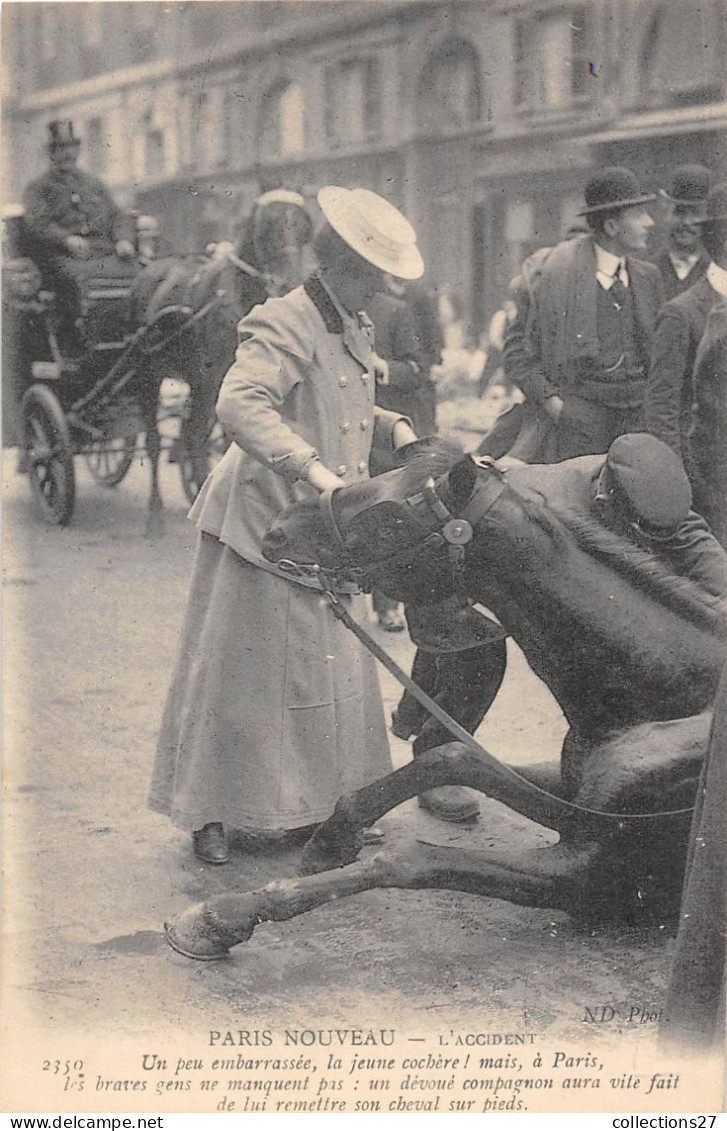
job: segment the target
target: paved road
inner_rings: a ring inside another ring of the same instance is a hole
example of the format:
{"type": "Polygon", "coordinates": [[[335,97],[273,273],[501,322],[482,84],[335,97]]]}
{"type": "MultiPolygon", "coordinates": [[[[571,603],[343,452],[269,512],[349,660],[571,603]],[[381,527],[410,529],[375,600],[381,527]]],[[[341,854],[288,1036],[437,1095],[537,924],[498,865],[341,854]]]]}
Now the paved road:
{"type": "MultiPolygon", "coordinates": [[[[168,951],[159,930],[165,917],[214,892],[258,886],[276,877],[295,875],[297,853],[257,856],[239,851],[227,868],[211,869],[192,857],[187,838],[144,807],[150,763],[184,604],[193,537],[174,467],[163,469],[168,528],[162,541],[143,538],[146,468],[137,464],[119,489],[104,492],[80,472],[76,519],[65,529],[43,527],[32,515],[27,484],[13,475],[13,455],[5,452],[6,744],[9,938],[6,958],[16,1008],[34,1024],[95,1033],[100,1041],[126,1030],[134,1034],[269,1024],[349,1024],[373,1016],[383,1024],[548,1030],[553,1025],[583,1041],[584,1006],[660,1000],[671,945],[657,929],[650,935],[576,923],[563,915],[447,892],[376,891],[333,905],[288,923],[266,924],[224,964],[195,964],[168,951]]],[[[556,705],[513,648],[505,685],[479,737],[497,755],[522,763],[556,754],[565,726],[556,705]]],[[[479,826],[464,830],[437,822],[409,803],[384,819],[388,838],[472,847],[544,842],[552,836],[485,799],[479,826]]],[[[402,663],[412,656],[408,639],[381,634],[402,663]]],[[[398,694],[386,673],[382,681],[389,710],[398,694]]],[[[408,745],[392,740],[397,765],[408,759],[408,745]]]]}

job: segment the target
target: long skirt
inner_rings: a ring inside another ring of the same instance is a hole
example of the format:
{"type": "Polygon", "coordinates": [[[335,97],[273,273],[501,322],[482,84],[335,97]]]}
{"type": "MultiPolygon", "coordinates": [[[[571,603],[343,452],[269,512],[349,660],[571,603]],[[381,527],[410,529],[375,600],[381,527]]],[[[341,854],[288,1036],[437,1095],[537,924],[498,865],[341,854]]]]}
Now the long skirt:
{"type": "MultiPolygon", "coordinates": [[[[268,830],[297,828],[327,819],[339,797],[391,772],[392,766],[377,673],[373,658],[335,617],[320,593],[250,564],[210,534],[201,533],[173,679],[164,711],[148,804],[182,829],[193,830],[215,821],[234,827],[268,830]]],[[[353,597],[349,608],[355,616],[366,615],[363,598],[353,597]]]]}

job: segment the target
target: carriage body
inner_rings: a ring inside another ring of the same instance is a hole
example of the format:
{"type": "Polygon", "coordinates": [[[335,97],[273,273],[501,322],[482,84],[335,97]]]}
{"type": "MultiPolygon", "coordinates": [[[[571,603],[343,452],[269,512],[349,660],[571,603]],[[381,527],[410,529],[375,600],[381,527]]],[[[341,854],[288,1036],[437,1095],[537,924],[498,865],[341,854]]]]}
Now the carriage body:
{"type": "MultiPolygon", "coordinates": [[[[3,359],[6,443],[16,443],[24,449],[19,468],[28,474],[37,508],[45,521],[64,526],[72,519],[76,494],[75,457],[82,456],[95,480],[106,488],[118,485],[128,472],[145,433],[149,446],[151,428],[156,429],[158,390],[164,375],[159,369],[160,346],[172,335],[182,334],[192,312],[179,306],[166,308],[154,322],[131,329],[129,316],[132,289],[143,268],[139,263],[111,259],[86,261],[81,284],[80,348],[70,352],[59,331],[59,306],[55,293],[43,286],[43,277],[24,230],[22,211],[14,209],[3,218],[3,359]]],[[[191,496],[187,460],[178,457],[184,489],[191,496]]],[[[172,410],[184,434],[184,402],[172,410]]]]}

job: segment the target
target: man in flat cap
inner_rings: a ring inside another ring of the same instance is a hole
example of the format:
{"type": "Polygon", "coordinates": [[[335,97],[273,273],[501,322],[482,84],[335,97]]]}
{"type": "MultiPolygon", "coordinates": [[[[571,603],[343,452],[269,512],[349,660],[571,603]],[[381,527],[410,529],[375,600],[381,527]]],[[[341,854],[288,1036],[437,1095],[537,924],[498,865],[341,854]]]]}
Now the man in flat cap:
{"type": "Polygon", "coordinates": [[[656,316],[663,300],[663,284],[657,267],[631,256],[645,251],[653,221],[646,207],[656,196],[643,193],[634,174],[626,168],[610,167],[595,173],[586,185],[584,215],[591,232],[555,246],[531,285],[527,317],[516,317],[505,333],[504,362],[506,374],[556,425],[554,458],[559,461],[581,455],[603,453],[618,435],[642,429],[644,390],[656,316]]]}
{"type": "Polygon", "coordinates": [[[705,274],[710,261],[701,243],[701,221],[704,216],[711,175],[707,167],[697,164],[685,164],[674,168],[668,189],[658,191],[664,203],[668,233],[668,246],[653,259],[661,272],[665,291],[665,299],[669,300],[689,289],[705,274]]]}
{"type": "MultiPolygon", "coordinates": [[[[689,437],[693,423],[693,405],[697,395],[694,377],[695,362],[710,312],[716,304],[727,297],[727,182],[715,185],[708,195],[705,210],[699,222],[708,263],[706,271],[702,278],[682,294],[666,303],[658,315],[645,402],[645,414],[647,430],[667,443],[683,460],[689,474],[693,474],[693,454],[689,437]]],[[[719,452],[713,451],[709,458],[718,458],[719,452]]],[[[700,461],[704,462],[704,453],[700,453],[700,461]]]]}
{"type": "MultiPolygon", "coordinates": [[[[710,596],[727,598],[727,555],[703,518],[692,509],[692,488],[680,460],[666,444],[647,433],[623,434],[614,440],[605,455],[581,457],[558,465],[523,466],[509,472],[510,485],[526,497],[530,492],[561,516],[567,526],[570,520],[590,516],[615,534],[651,553],[675,575],[688,578],[710,596]]],[[[588,530],[579,526],[579,536],[588,543],[588,530]]]]}
{"type": "Polygon", "coordinates": [[[135,255],[133,219],[122,214],[102,181],[77,166],[81,143],[74,131],[72,121],[52,121],[49,125],[48,153],[51,167],[27,186],[24,194],[25,226],[31,255],[40,267],[46,285],[56,293],[61,334],[66,338],[74,336],[74,325],[81,312],[81,292],[83,283],[89,275],[129,275],[128,261],[135,255]]]}

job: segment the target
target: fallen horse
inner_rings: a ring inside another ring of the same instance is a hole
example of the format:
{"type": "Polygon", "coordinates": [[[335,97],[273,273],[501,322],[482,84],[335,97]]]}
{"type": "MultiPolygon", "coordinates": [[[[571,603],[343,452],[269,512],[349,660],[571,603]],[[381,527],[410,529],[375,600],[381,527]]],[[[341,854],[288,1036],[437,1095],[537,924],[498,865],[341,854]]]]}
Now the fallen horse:
{"type": "Polygon", "coordinates": [[[377,887],[447,888],[575,914],[600,910],[627,918],[678,906],[696,786],[709,737],[711,710],[724,659],[727,558],[696,517],[687,541],[702,538],[713,563],[713,586],[670,571],[657,553],[590,518],[582,496],[594,457],[502,473],[491,461],[457,456],[428,442],[403,468],[289,509],[266,538],[265,556],[376,585],[410,606],[443,604],[458,590],[490,608],[560,704],[569,726],[559,763],[509,768],[469,742],[451,742],[426,752],[390,776],[339,801],[331,818],[320,826],[304,851],[301,879],[276,882],[252,892],[223,894],[190,909],[167,924],[167,941],[182,954],[202,960],[224,957],[231,947],[249,939],[258,922],[289,919],[335,899],[377,887]],[[478,851],[420,845],[358,860],[363,830],[398,804],[429,789],[454,784],[472,787],[559,834],[559,842],[546,848],[478,851]]]}

